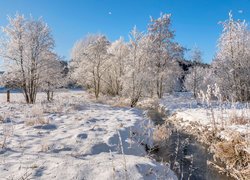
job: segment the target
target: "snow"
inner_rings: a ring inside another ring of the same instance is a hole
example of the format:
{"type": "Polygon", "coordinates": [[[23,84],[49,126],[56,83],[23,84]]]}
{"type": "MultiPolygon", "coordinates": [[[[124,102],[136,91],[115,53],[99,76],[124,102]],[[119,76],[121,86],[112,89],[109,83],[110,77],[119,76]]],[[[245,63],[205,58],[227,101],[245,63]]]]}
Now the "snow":
{"type": "Polygon", "coordinates": [[[152,123],[146,118],[141,110],[136,109],[112,107],[108,105],[95,103],[90,101],[87,93],[82,91],[57,92],[54,103],[47,103],[43,101],[47,95],[40,93],[38,95],[38,101],[36,105],[28,105],[24,103],[22,95],[19,93],[11,94],[12,103],[5,103],[6,98],[4,94],[0,94],[0,115],[3,120],[2,124],[0,118],[0,146],[7,138],[5,147],[0,149],[0,179],[17,179],[26,177],[36,179],[125,179],[177,179],[173,172],[165,165],[157,162],[148,156],[144,146],[142,144],[152,145],[152,123]],[[30,124],[38,122],[39,118],[50,124],[30,124]]]}
{"type": "Polygon", "coordinates": [[[226,131],[233,132],[231,131],[238,132],[245,136],[250,136],[250,109],[248,104],[236,103],[232,104],[230,103],[226,103],[220,106],[218,102],[213,102],[212,109],[201,103],[197,103],[197,102],[193,97],[191,93],[185,92],[181,92],[183,93],[166,94],[160,102],[160,106],[165,109],[165,111],[171,116],[172,114],[176,118],[181,120],[181,126],[187,126],[195,124],[201,127],[212,127],[213,121],[212,114],[214,114],[214,118],[217,126],[225,128],[225,132],[222,132],[221,131],[221,136],[224,133],[225,138],[229,138],[227,137],[231,134],[225,135],[226,131]],[[249,123],[243,124],[235,124],[228,121],[236,116],[239,117],[243,117],[247,119],[249,123]]]}

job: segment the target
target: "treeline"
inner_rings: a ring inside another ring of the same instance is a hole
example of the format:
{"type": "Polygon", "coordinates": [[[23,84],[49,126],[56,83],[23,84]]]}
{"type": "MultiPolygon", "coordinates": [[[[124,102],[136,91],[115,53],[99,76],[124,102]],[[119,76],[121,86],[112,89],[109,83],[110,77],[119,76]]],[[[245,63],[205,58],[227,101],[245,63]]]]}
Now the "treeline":
{"type": "Polygon", "coordinates": [[[168,14],[163,14],[157,19],[152,18],[148,26],[148,31],[145,33],[139,32],[135,26],[129,34],[129,42],[126,42],[121,38],[114,42],[110,42],[105,35],[100,34],[87,36],[87,37],[77,42],[73,48],[72,53],[72,62],[70,63],[72,71],[72,77],[80,84],[94,91],[96,98],[98,98],[100,94],[119,95],[128,97],[131,103],[131,107],[135,106],[141,97],[148,96],[162,98],[164,92],[172,92],[174,89],[177,81],[182,72],[180,67],[178,64],[178,60],[183,60],[184,48],[174,41],[174,31],[171,30],[171,16],[168,14]]]}
{"type": "Polygon", "coordinates": [[[182,84],[184,84],[184,89],[192,91],[196,98],[201,91],[206,91],[216,84],[216,88],[220,89],[221,96],[223,100],[245,101],[250,101],[250,33],[246,21],[234,20],[230,12],[229,19],[222,23],[223,29],[218,45],[218,50],[210,66],[202,64],[202,53],[197,47],[192,51],[191,62],[190,66],[184,59],[185,48],[175,41],[175,34],[171,27],[171,15],[162,13],[158,19],[151,18],[146,32],[140,32],[135,26],[129,34],[129,41],[125,42],[123,37],[113,42],[109,41],[105,35],[99,34],[90,35],[76,42],[71,53],[71,60],[69,66],[54,52],[55,43],[50,30],[46,23],[41,18],[37,20],[31,18],[27,19],[22,15],[17,14],[14,18],[9,18],[9,24],[2,28],[4,36],[1,39],[0,55],[4,58],[6,66],[5,72],[1,77],[1,84],[21,88],[27,103],[34,103],[36,99],[36,95],[38,91],[43,91],[47,93],[47,99],[51,101],[54,89],[70,84],[75,83],[86,88],[94,93],[97,99],[100,95],[123,96],[129,98],[131,107],[135,107],[141,97],[155,97],[162,98],[164,93],[173,91],[183,89],[182,84]]]}

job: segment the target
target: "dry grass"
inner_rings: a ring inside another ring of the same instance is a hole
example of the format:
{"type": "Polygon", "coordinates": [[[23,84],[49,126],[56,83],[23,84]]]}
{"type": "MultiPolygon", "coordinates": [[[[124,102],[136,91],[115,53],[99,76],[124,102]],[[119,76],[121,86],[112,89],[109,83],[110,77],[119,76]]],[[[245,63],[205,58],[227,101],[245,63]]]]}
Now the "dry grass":
{"type": "Polygon", "coordinates": [[[44,113],[59,113],[63,112],[63,110],[65,107],[62,101],[55,101],[57,102],[43,104],[42,107],[44,113]]]}
{"type": "Polygon", "coordinates": [[[244,139],[246,138],[241,137],[241,135],[237,133],[235,133],[232,140],[228,141],[218,142],[213,145],[212,146],[212,152],[214,152],[214,158],[217,159],[221,160],[222,162],[226,164],[226,168],[230,173],[231,174],[239,179],[250,179],[250,154],[247,149],[249,147],[249,143],[244,139]]]}
{"type": "Polygon", "coordinates": [[[0,115],[0,122],[1,124],[4,120],[4,117],[0,115]]]}
{"type": "Polygon", "coordinates": [[[250,118],[249,117],[241,116],[233,116],[232,118],[231,116],[229,120],[231,124],[240,125],[246,125],[250,123],[250,118]]]}
{"type": "Polygon", "coordinates": [[[49,124],[49,119],[44,117],[44,110],[41,106],[37,104],[37,105],[32,106],[30,110],[26,112],[26,116],[27,120],[26,119],[25,124],[29,126],[40,125],[49,124]]]}
{"type": "Polygon", "coordinates": [[[156,127],[153,133],[153,137],[154,143],[158,146],[165,145],[167,139],[168,139],[171,134],[171,130],[164,124],[162,125],[160,125],[156,126],[156,127]]]}
{"type": "Polygon", "coordinates": [[[34,118],[33,120],[33,118],[26,120],[25,124],[29,126],[40,125],[49,124],[49,119],[47,118],[41,117],[37,117],[39,118],[34,118]]]}
{"type": "Polygon", "coordinates": [[[102,98],[101,96],[98,100],[94,99],[91,99],[91,101],[96,103],[107,104],[114,107],[120,107],[118,108],[129,107],[130,105],[130,100],[127,98],[116,96],[117,97],[104,96],[102,98]]]}
{"type": "Polygon", "coordinates": [[[47,152],[51,149],[51,145],[49,143],[48,139],[46,138],[42,140],[41,143],[41,148],[40,152],[47,152]]]}
{"type": "Polygon", "coordinates": [[[13,137],[14,132],[14,128],[13,125],[7,125],[3,126],[3,136],[1,136],[0,143],[0,148],[7,148],[7,145],[9,140],[12,135],[13,137]]]}
{"type": "MultiPolygon", "coordinates": [[[[250,138],[248,134],[241,134],[232,130],[226,129],[218,129],[217,132],[212,129],[208,127],[202,126],[199,124],[191,123],[191,126],[182,127],[183,131],[189,134],[194,134],[197,138],[197,140],[208,145],[211,152],[214,156],[215,163],[221,162],[226,165],[226,168],[216,165],[218,167],[224,172],[229,174],[236,179],[245,180],[250,179],[250,138]],[[222,130],[224,135],[231,139],[227,140],[220,136],[222,130]]],[[[177,124],[179,120],[173,117],[172,123],[177,124]]],[[[235,123],[245,123],[243,120],[236,119],[240,121],[234,122],[235,123]]],[[[242,115],[237,117],[243,117],[242,115]]]]}

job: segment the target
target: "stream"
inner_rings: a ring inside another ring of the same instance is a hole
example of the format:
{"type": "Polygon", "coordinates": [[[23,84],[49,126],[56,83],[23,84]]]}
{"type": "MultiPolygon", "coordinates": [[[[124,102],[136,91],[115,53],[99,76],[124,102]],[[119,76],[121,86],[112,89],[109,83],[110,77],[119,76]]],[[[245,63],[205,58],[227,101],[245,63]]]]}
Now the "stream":
{"type": "MultiPolygon", "coordinates": [[[[170,130],[172,132],[169,137],[164,144],[160,146],[158,150],[153,152],[157,161],[162,162],[168,162],[171,168],[176,174],[180,180],[234,180],[223,173],[222,175],[217,169],[212,167],[212,166],[207,164],[207,161],[213,161],[212,154],[209,153],[206,146],[197,141],[193,136],[177,130],[172,124],[168,123],[166,125],[170,130]]],[[[154,110],[149,110],[148,113],[149,118],[153,121],[155,125],[160,125],[164,123],[164,121],[161,114],[154,110]]]]}

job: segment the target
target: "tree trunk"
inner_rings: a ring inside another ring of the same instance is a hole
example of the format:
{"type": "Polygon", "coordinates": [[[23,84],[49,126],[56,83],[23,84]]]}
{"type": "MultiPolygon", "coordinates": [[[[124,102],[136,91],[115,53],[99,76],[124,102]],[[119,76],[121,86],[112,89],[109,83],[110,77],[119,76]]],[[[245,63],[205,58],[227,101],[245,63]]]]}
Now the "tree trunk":
{"type": "Polygon", "coordinates": [[[132,108],[135,107],[139,99],[140,98],[132,98],[131,101],[131,106],[132,108]]]}
{"type": "Polygon", "coordinates": [[[157,90],[157,94],[158,98],[160,98],[159,85],[159,80],[157,78],[156,84],[157,82],[156,86],[157,90]]]}
{"type": "Polygon", "coordinates": [[[46,95],[47,93],[47,101],[50,101],[50,91],[47,91],[46,95]]]}
{"type": "Polygon", "coordinates": [[[7,90],[7,102],[10,102],[10,90],[7,90]]]}
{"type": "Polygon", "coordinates": [[[163,95],[163,77],[162,77],[158,79],[157,80],[157,95],[159,99],[161,99],[163,95]]]}

